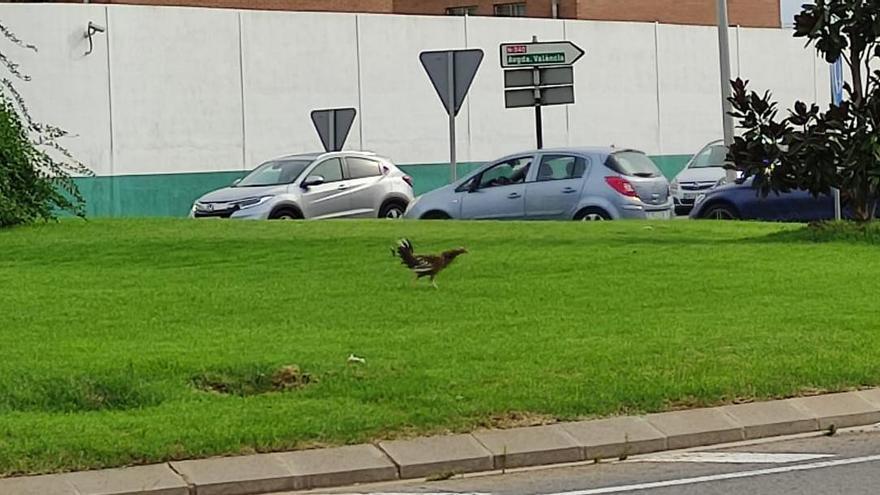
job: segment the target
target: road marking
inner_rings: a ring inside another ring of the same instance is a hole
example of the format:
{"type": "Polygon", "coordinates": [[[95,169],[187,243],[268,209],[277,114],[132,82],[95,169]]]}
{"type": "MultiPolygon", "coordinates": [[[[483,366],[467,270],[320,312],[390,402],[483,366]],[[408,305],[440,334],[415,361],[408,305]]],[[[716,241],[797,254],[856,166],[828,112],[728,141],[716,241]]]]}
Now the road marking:
{"type": "Polygon", "coordinates": [[[710,463],[769,464],[779,464],[799,462],[826,458],[835,456],[830,454],[804,454],[782,453],[758,453],[736,452],[678,452],[667,454],[661,454],[631,459],[636,462],[677,462],[710,463]]]}
{"type": "Polygon", "coordinates": [[[747,471],[672,480],[592,489],[554,493],[546,495],[596,495],[627,492],[658,488],[702,483],[775,474],[825,468],[871,462],[880,461],[880,455],[868,456],[787,466],[747,471]]]}

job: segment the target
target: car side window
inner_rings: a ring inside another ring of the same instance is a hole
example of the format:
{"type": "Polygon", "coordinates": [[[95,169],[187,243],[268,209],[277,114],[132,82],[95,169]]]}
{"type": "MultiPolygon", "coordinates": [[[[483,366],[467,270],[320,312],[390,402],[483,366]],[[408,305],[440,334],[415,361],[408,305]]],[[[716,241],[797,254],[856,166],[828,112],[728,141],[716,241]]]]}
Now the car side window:
{"type": "Polygon", "coordinates": [[[582,157],[567,155],[544,155],[541,159],[541,163],[538,169],[536,180],[539,182],[557,180],[574,179],[583,177],[586,167],[586,160],[582,157]]]}
{"type": "Polygon", "coordinates": [[[350,179],[356,179],[377,176],[381,175],[379,163],[371,160],[357,157],[346,157],[345,160],[348,167],[348,175],[350,179]]]}
{"type": "Polygon", "coordinates": [[[519,157],[499,163],[488,169],[480,176],[479,189],[524,183],[533,157],[527,157],[519,157]]]}
{"type": "Polygon", "coordinates": [[[342,166],[342,161],[338,158],[331,158],[322,162],[313,169],[309,175],[318,176],[323,177],[325,182],[331,182],[340,181],[343,179],[342,166]]]}

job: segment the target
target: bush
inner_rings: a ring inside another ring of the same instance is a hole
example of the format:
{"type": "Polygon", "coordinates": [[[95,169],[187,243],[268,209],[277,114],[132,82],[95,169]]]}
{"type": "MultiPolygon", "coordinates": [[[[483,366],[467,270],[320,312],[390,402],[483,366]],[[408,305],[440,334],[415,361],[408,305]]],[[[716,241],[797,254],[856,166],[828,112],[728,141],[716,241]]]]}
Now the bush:
{"type": "Polygon", "coordinates": [[[0,228],[40,220],[48,220],[54,218],[58,210],[66,210],[79,216],[84,216],[84,205],[83,200],[71,178],[66,174],[52,174],[54,161],[31,143],[13,106],[7,99],[0,100],[0,228]]]}
{"type": "MultiPolygon", "coordinates": [[[[59,128],[34,121],[22,97],[17,91],[9,78],[3,77],[0,81],[0,228],[42,220],[51,220],[62,210],[81,217],[85,215],[84,202],[70,174],[92,175],[87,168],[75,160],[67,150],[57,141],[68,133],[59,128]]],[[[25,83],[31,79],[21,72],[18,65],[0,51],[0,61],[8,73],[25,83]]],[[[0,32],[7,40],[20,47],[36,51],[36,47],[24,43],[0,23],[0,32]]]]}

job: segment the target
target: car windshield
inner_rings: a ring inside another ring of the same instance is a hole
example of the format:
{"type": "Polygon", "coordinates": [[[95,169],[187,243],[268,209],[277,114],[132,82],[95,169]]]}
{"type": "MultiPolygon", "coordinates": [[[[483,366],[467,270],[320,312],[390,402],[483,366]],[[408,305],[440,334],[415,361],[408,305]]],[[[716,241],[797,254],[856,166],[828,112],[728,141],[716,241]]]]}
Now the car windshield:
{"type": "Polygon", "coordinates": [[[722,144],[715,145],[711,145],[700,152],[693,160],[688,168],[715,168],[724,166],[727,153],[727,148],[722,144]]]}
{"type": "Polygon", "coordinates": [[[263,164],[256,168],[241,180],[235,187],[249,187],[266,186],[286,184],[292,183],[312,161],[306,160],[274,160],[263,164]]]}
{"type": "Polygon", "coordinates": [[[658,168],[654,165],[653,161],[644,154],[636,151],[621,151],[613,154],[609,156],[608,163],[609,167],[621,174],[630,176],[641,177],[659,177],[661,174],[658,168]]]}

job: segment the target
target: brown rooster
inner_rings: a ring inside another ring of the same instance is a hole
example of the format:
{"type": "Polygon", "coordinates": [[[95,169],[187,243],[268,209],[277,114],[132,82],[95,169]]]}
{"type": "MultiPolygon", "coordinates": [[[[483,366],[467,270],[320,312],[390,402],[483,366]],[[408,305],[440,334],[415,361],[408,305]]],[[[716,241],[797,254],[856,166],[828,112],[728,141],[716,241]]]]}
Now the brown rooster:
{"type": "Polygon", "coordinates": [[[397,248],[392,248],[392,255],[400,257],[404,265],[414,272],[415,276],[414,282],[422,277],[429,276],[433,288],[437,288],[435,278],[439,273],[453,262],[457,256],[469,252],[464,248],[460,247],[455,249],[445,251],[438,255],[417,255],[413,253],[413,248],[411,242],[407,239],[403,239],[398,242],[397,248]]]}

